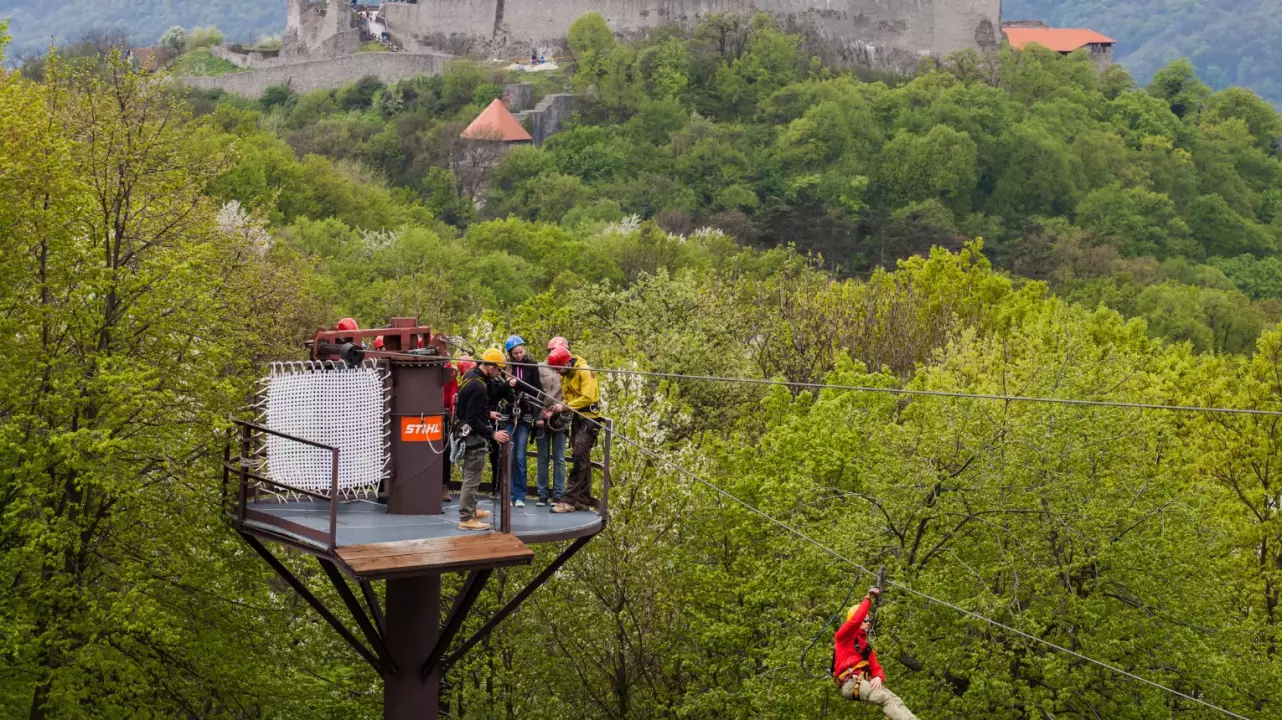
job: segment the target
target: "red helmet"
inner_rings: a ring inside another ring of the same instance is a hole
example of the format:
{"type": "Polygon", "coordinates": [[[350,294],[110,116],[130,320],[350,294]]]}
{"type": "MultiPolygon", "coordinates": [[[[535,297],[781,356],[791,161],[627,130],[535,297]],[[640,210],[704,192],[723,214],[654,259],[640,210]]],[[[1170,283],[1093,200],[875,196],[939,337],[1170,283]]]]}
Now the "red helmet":
{"type": "Polygon", "coordinates": [[[552,350],[548,357],[547,362],[549,366],[558,367],[568,367],[572,361],[572,356],[569,350],[563,347],[557,347],[552,350]]]}
{"type": "Polygon", "coordinates": [[[568,349],[569,343],[563,336],[556,336],[551,339],[548,344],[548,349],[553,350],[559,347],[568,349]]]}
{"type": "Polygon", "coordinates": [[[373,345],[374,350],[378,351],[384,349],[384,339],[382,335],[378,335],[374,340],[373,345]]]}
{"type": "Polygon", "coordinates": [[[349,317],[341,319],[339,322],[336,329],[340,331],[354,331],[359,330],[359,326],[355,320],[349,317]]]}

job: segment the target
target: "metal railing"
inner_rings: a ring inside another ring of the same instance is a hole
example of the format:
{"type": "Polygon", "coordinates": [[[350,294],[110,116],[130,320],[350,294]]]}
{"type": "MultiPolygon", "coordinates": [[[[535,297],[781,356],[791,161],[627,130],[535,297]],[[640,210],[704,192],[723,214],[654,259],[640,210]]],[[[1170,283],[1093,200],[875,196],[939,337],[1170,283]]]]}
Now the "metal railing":
{"type": "Polygon", "coordinates": [[[327,550],[335,549],[337,542],[337,529],[339,466],[339,449],[277,431],[259,424],[235,419],[234,423],[240,430],[240,456],[230,457],[230,438],[224,461],[224,490],[230,473],[235,473],[239,478],[239,485],[234,513],[239,522],[252,521],[274,526],[286,531],[323,544],[327,550]],[[255,431],[330,452],[331,456],[330,491],[328,495],[314,490],[298,487],[251,472],[255,431]],[[264,485],[329,503],[328,532],[324,532],[248,506],[259,499],[264,490],[264,485]]]}

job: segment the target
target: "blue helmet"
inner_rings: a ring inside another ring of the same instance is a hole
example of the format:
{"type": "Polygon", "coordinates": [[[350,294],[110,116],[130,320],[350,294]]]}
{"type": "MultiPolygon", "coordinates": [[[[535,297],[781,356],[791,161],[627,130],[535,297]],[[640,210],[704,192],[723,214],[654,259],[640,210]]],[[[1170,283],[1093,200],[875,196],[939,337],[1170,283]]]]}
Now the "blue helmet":
{"type": "Polygon", "coordinates": [[[510,335],[505,342],[505,350],[508,354],[515,348],[526,344],[524,340],[518,335],[510,335]]]}

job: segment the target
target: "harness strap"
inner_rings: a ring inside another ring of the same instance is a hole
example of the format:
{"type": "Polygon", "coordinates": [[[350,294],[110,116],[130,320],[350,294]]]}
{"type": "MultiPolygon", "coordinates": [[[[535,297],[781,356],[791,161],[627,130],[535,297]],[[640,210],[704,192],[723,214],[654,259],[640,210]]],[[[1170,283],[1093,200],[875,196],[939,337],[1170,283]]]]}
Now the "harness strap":
{"type": "MultiPolygon", "coordinates": [[[[864,680],[868,675],[869,662],[866,659],[861,661],[839,673],[835,678],[836,685],[840,688],[852,677],[858,677],[864,680]]],[[[855,692],[856,700],[858,697],[858,687],[856,687],[855,692]]]]}

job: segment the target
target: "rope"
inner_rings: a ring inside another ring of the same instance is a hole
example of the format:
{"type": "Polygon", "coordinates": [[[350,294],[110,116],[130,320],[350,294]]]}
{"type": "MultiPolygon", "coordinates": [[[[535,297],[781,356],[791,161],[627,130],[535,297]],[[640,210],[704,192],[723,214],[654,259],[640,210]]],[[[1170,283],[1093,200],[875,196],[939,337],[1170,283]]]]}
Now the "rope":
{"type": "MultiPolygon", "coordinates": [[[[1088,656],[928,594],[896,581],[889,580],[885,583],[924,600],[950,609],[964,616],[981,621],[1013,634],[1175,696],[1182,698],[1238,720],[1251,719],[1206,701],[1135,674],[1114,665],[1088,656]]],[[[897,391],[893,389],[823,385],[815,383],[796,383],[738,378],[720,378],[712,376],[692,376],[664,373],[647,373],[639,371],[610,371],[593,368],[597,372],[703,380],[723,380],[765,384],[911,394],[1030,401],[1172,410],[1236,413],[1282,416],[1282,412],[1271,411],[1148,405],[1126,403],[1004,396],[971,395],[962,393],[942,393],[931,391],[897,391]]],[[[723,498],[741,507],[835,559],[874,577],[878,574],[833,549],[658,453],[615,431],[611,431],[602,423],[571,408],[584,421],[605,429],[618,439],[645,455],[708,488],[723,498]]],[[[533,392],[537,390],[517,379],[533,392]]],[[[508,364],[538,365],[534,363],[512,363],[508,364]]]]}
{"type": "MultiPolygon", "coordinates": [[[[592,368],[596,372],[608,374],[686,380],[735,383],[823,390],[827,389],[906,396],[916,396],[1056,404],[1184,412],[1192,412],[1282,417],[1282,411],[1252,409],[1139,403],[1120,401],[1087,400],[1083,399],[972,393],[833,384],[708,375],[695,375],[620,369],[592,368]]],[[[507,365],[537,366],[537,363],[518,363],[507,360],[507,365]]]]}
{"type": "Polygon", "coordinates": [[[836,612],[831,616],[817,632],[800,656],[799,664],[803,673],[812,679],[819,680],[829,679],[829,675],[817,675],[811,672],[806,666],[806,656],[824,634],[829,627],[834,624],[841,614],[844,608],[848,607],[856,590],[861,583],[857,576],[846,596],[836,612]]]}

